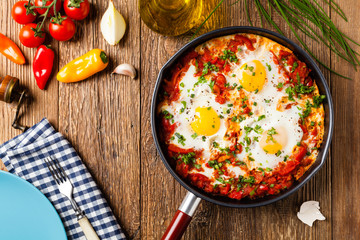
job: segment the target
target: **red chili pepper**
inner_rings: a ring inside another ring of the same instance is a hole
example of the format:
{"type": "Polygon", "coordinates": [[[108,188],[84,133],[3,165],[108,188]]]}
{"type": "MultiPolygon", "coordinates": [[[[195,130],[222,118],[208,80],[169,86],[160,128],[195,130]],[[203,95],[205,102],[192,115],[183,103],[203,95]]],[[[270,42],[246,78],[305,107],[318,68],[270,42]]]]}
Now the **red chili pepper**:
{"type": "Polygon", "coordinates": [[[54,51],[49,47],[51,46],[41,45],[37,50],[37,51],[34,58],[33,65],[33,71],[38,87],[42,90],[44,89],[47,82],[51,74],[53,66],[54,56],[54,51]]]}

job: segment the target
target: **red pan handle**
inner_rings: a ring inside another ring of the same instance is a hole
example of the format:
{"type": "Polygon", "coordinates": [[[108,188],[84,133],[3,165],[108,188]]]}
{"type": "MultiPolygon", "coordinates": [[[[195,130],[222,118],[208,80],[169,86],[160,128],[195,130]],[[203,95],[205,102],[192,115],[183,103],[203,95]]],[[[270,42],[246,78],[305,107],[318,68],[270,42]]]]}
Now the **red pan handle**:
{"type": "Polygon", "coordinates": [[[175,214],[170,224],[161,239],[162,240],[180,240],[183,234],[187,228],[189,224],[192,219],[192,217],[199,204],[201,200],[201,199],[197,197],[193,194],[189,192],[188,192],[181,205],[175,214]]]}

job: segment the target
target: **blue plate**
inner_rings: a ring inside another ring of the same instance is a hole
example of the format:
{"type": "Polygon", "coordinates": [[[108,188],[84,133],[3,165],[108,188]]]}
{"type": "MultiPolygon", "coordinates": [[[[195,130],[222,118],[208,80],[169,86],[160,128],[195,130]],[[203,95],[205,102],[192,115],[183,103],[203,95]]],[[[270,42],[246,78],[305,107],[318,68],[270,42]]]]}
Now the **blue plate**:
{"type": "Polygon", "coordinates": [[[60,218],[55,209],[48,199],[35,187],[31,184],[23,179],[4,171],[0,171],[0,239],[13,240],[67,240],[65,230],[60,218]]]}

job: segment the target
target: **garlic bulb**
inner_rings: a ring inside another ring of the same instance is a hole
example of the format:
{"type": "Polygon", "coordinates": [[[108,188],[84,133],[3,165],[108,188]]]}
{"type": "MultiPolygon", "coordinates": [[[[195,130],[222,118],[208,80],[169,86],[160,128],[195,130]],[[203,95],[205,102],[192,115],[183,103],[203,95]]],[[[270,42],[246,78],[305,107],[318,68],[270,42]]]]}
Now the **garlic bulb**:
{"type": "Polygon", "coordinates": [[[110,0],[108,8],[105,12],[101,20],[100,26],[103,36],[107,42],[111,45],[115,45],[121,40],[125,33],[126,28],[126,24],[124,19],[122,15],[117,11],[114,5],[113,0],[110,0]]]}

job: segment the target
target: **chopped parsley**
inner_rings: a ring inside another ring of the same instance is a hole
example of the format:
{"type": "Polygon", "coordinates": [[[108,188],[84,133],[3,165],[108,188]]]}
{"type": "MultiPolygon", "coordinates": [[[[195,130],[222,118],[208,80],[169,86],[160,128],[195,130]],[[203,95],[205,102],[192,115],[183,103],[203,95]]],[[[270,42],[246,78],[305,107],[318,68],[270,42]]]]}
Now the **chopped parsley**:
{"type": "Polygon", "coordinates": [[[224,51],[223,49],[223,54],[225,54],[220,56],[219,55],[220,59],[225,60],[227,59],[231,61],[232,62],[236,62],[234,63],[238,62],[238,59],[234,53],[235,52],[233,52],[230,50],[225,49],[224,51]]]}
{"type": "Polygon", "coordinates": [[[173,117],[172,113],[171,115],[167,110],[165,110],[161,113],[163,113],[165,119],[172,119],[173,117]]]}
{"type": "Polygon", "coordinates": [[[296,85],[295,86],[295,90],[297,93],[306,94],[313,92],[315,89],[315,87],[313,86],[309,87],[302,84],[298,84],[296,85]]]}
{"type": "Polygon", "coordinates": [[[198,169],[201,169],[201,165],[199,164],[194,164],[194,167],[198,169]]]}
{"type": "Polygon", "coordinates": [[[262,134],[263,133],[263,129],[260,127],[262,126],[256,125],[254,129],[254,131],[258,134],[262,134]]]}
{"type": "Polygon", "coordinates": [[[179,143],[184,146],[185,144],[186,139],[185,138],[184,136],[176,132],[175,135],[178,139],[178,143],[179,143]]]}
{"type": "Polygon", "coordinates": [[[266,118],[266,116],[264,115],[260,115],[262,116],[259,116],[257,121],[261,121],[261,120],[266,118]]]}
{"type": "Polygon", "coordinates": [[[199,134],[195,133],[190,136],[194,139],[198,136],[198,135],[199,134]]]}
{"type": "Polygon", "coordinates": [[[320,95],[318,96],[313,96],[313,107],[318,108],[319,108],[319,107],[323,101],[326,97],[325,95],[320,95]]]}
{"type": "Polygon", "coordinates": [[[295,101],[294,97],[293,97],[295,93],[295,91],[293,87],[289,87],[285,89],[285,91],[288,95],[288,99],[292,101],[295,101]]]}
{"type": "Polygon", "coordinates": [[[270,66],[267,62],[266,65],[268,69],[268,71],[271,71],[272,70],[271,65],[270,66]]]}
{"type": "Polygon", "coordinates": [[[249,176],[249,178],[243,178],[242,177],[241,182],[250,183],[255,183],[255,179],[254,176],[249,176]]]}
{"type": "Polygon", "coordinates": [[[298,66],[298,63],[295,61],[293,64],[291,71],[293,73],[298,66]]]}
{"type": "Polygon", "coordinates": [[[273,138],[273,134],[274,135],[278,134],[273,126],[270,130],[269,129],[267,133],[268,135],[268,139],[266,140],[270,140],[275,143],[276,142],[273,138]]]}
{"type": "Polygon", "coordinates": [[[304,108],[302,113],[299,113],[300,116],[302,120],[303,120],[310,115],[311,111],[311,108],[312,106],[309,100],[308,99],[305,106],[305,110],[304,108]]]}
{"type": "Polygon", "coordinates": [[[185,111],[186,107],[186,101],[181,101],[182,105],[183,103],[183,108],[180,109],[180,113],[183,113],[185,111]]]}
{"type": "Polygon", "coordinates": [[[275,86],[279,89],[283,88],[284,84],[283,82],[279,82],[277,86],[275,86]]]}
{"type": "Polygon", "coordinates": [[[213,92],[213,89],[215,82],[214,80],[211,80],[209,86],[213,92]]]}
{"type": "Polygon", "coordinates": [[[196,162],[195,155],[197,155],[193,152],[192,152],[185,154],[181,155],[181,159],[185,164],[194,163],[196,162]]]}

